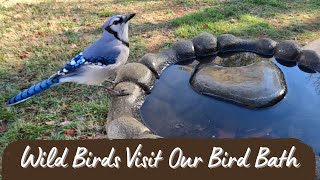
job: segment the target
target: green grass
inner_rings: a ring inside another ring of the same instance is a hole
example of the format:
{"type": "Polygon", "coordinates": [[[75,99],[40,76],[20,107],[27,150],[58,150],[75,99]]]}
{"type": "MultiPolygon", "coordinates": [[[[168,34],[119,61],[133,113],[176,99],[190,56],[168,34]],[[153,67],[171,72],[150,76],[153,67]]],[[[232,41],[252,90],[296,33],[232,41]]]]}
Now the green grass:
{"type": "Polygon", "coordinates": [[[223,3],[213,3],[210,8],[206,8],[197,12],[178,18],[172,20],[173,25],[176,27],[176,34],[184,38],[190,38],[201,32],[205,31],[216,34],[230,33],[244,38],[259,37],[269,37],[276,40],[289,39],[305,40],[309,36],[315,37],[320,34],[318,30],[320,23],[319,19],[320,15],[319,10],[320,7],[317,1],[299,1],[288,1],[266,0],[246,0],[244,1],[227,1],[223,3]],[[276,20],[283,23],[278,26],[273,23],[276,20]]]}
{"type": "MultiPolygon", "coordinates": [[[[168,47],[171,43],[178,39],[191,38],[201,32],[205,31],[216,35],[224,33],[231,33],[243,38],[252,38],[269,37],[277,40],[292,39],[305,43],[320,37],[320,0],[236,0],[226,1],[212,0],[136,1],[130,0],[114,1],[110,0],[86,1],[79,2],[75,0],[57,1],[13,0],[1,2],[0,9],[0,78],[0,102],[3,103],[20,91],[48,77],[73,56],[98,38],[102,31],[100,27],[107,17],[120,13],[137,12],[137,16],[133,19],[130,28],[130,53],[129,62],[135,62],[147,52],[156,52],[160,49],[168,47]]],[[[21,139],[83,139],[105,134],[104,125],[108,112],[110,100],[103,87],[89,87],[82,85],[66,84],[59,87],[55,87],[25,102],[13,107],[0,106],[0,120],[6,120],[9,126],[6,132],[0,134],[0,156],[8,143],[21,139]],[[64,134],[67,129],[75,130],[75,134],[71,136],[64,134]]]]}

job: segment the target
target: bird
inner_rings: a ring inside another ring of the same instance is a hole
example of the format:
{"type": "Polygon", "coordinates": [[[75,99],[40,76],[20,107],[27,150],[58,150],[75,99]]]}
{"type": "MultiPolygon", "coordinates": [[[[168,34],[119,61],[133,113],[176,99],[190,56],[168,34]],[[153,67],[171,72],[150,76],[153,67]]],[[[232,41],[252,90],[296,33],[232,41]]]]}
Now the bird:
{"type": "MultiPolygon", "coordinates": [[[[52,87],[68,82],[72,82],[80,84],[93,85],[100,85],[105,81],[115,83],[111,80],[116,74],[119,68],[126,63],[129,55],[129,46],[128,29],[129,21],[135,16],[135,12],[131,14],[116,15],[107,19],[102,26],[103,32],[101,37],[84,50],[75,56],[54,74],[47,79],[40,82],[21,92],[7,101],[7,105],[14,105],[22,102],[52,87]]],[[[126,95],[122,92],[116,91],[111,88],[107,88],[108,92],[113,95],[126,95]]]]}

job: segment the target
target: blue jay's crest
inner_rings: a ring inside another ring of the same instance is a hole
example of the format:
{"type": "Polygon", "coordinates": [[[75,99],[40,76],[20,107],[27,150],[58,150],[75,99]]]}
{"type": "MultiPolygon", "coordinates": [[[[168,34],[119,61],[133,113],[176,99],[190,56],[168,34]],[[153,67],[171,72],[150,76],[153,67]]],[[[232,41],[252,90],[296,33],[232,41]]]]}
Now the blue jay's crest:
{"type": "Polygon", "coordinates": [[[107,79],[109,79],[114,76],[120,66],[125,64],[129,55],[128,30],[128,21],[136,14],[131,14],[127,15],[119,15],[111,17],[104,23],[103,27],[105,31],[99,39],[64,65],[60,70],[49,78],[21,92],[12,98],[6,103],[9,105],[13,105],[24,101],[35,95],[40,93],[48,89],[53,86],[66,82],[75,82],[81,84],[95,85],[100,84],[107,79]]]}

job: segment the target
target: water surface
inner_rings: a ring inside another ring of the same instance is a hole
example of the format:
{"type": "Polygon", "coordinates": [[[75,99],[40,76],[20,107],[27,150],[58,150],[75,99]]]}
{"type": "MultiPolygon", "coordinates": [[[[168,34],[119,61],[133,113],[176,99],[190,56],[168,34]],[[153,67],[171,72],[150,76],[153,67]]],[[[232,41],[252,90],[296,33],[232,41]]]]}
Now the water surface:
{"type": "Polygon", "coordinates": [[[275,138],[297,138],[312,146],[317,154],[320,152],[320,73],[307,73],[300,70],[297,66],[293,67],[287,67],[280,64],[274,60],[274,62],[284,73],[288,88],[288,92],[284,99],[272,107],[261,109],[250,109],[237,105],[200,94],[193,90],[189,84],[189,80],[194,67],[185,65],[172,65],[164,71],[152,90],[151,94],[147,97],[141,108],[141,113],[144,123],[154,132],[164,137],[182,137],[205,138],[241,138],[252,137],[275,138]]]}

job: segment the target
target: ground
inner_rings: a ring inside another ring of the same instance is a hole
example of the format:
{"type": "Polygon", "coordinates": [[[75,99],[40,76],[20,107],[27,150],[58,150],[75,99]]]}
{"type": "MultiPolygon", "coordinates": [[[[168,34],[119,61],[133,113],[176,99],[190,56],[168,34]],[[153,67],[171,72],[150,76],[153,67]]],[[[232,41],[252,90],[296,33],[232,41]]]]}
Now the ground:
{"type": "Polygon", "coordinates": [[[6,101],[20,91],[53,74],[68,60],[96,39],[103,32],[100,27],[107,17],[115,14],[133,12],[138,13],[130,25],[130,53],[129,62],[138,61],[146,52],[156,52],[167,47],[173,42],[180,39],[188,39],[199,33],[204,31],[214,34],[230,33],[243,38],[255,38],[268,37],[276,40],[291,39],[296,40],[304,45],[311,41],[320,37],[320,0],[191,0],[152,1],[138,0],[60,0],[0,0],[0,100],[3,104],[0,108],[0,156],[8,143],[21,139],[50,139],[54,140],[69,139],[93,139],[105,137],[104,123],[108,113],[109,98],[103,87],[88,87],[83,85],[69,84],[53,88],[25,102],[13,107],[8,107],[4,105],[6,101]]]}

